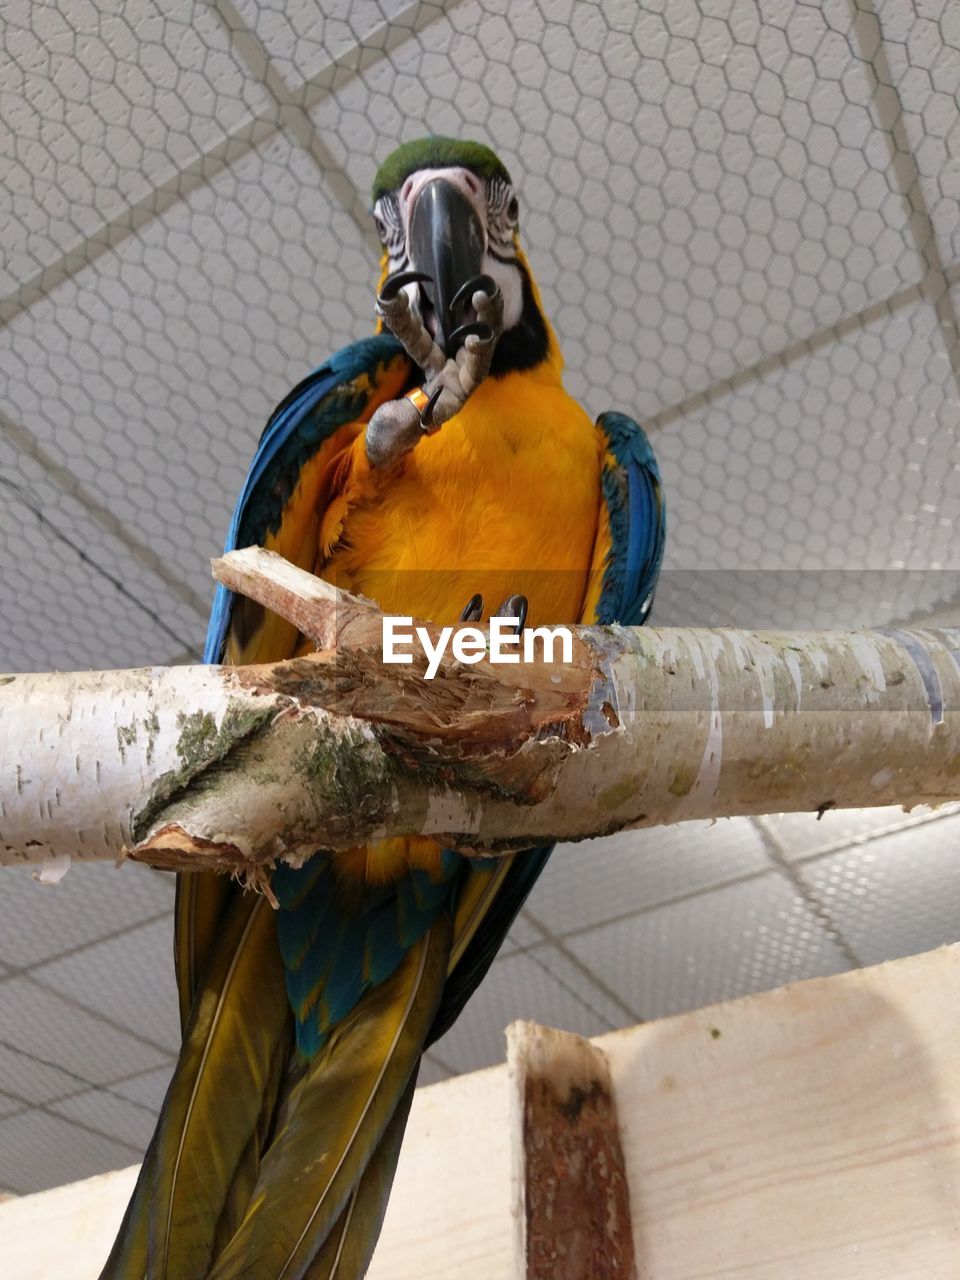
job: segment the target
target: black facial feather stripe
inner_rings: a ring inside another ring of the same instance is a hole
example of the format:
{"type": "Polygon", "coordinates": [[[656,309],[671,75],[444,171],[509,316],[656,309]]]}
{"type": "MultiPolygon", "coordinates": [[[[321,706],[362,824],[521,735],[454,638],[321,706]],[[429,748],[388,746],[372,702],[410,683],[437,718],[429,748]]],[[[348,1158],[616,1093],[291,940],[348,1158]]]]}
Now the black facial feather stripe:
{"type": "Polygon", "coordinates": [[[489,210],[492,216],[499,216],[505,213],[513,192],[511,186],[500,179],[493,179],[486,184],[486,196],[489,210]]]}
{"type": "Polygon", "coordinates": [[[522,277],[522,308],[520,322],[503,332],[493,356],[490,373],[495,377],[535,367],[546,359],[549,351],[549,339],[545,321],[536,303],[529,274],[520,261],[515,259],[515,264],[522,277]]]}
{"type": "Polygon", "coordinates": [[[517,200],[512,185],[498,178],[494,178],[485,183],[488,217],[488,234],[490,242],[503,250],[510,251],[516,226],[517,200]]]}

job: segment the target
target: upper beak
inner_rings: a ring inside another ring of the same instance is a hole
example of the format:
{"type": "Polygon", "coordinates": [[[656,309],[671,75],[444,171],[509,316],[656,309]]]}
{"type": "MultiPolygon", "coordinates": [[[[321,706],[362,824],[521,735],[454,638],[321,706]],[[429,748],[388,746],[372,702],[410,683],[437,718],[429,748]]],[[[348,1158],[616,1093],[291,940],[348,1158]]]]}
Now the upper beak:
{"type": "Polygon", "coordinates": [[[420,284],[423,320],[432,329],[435,340],[449,358],[459,343],[454,335],[461,321],[453,312],[462,310],[463,299],[456,298],[465,285],[480,274],[483,262],[484,234],[480,219],[473,205],[457,186],[443,178],[435,178],[428,182],[416,196],[409,223],[409,242],[413,268],[431,277],[420,284]]]}

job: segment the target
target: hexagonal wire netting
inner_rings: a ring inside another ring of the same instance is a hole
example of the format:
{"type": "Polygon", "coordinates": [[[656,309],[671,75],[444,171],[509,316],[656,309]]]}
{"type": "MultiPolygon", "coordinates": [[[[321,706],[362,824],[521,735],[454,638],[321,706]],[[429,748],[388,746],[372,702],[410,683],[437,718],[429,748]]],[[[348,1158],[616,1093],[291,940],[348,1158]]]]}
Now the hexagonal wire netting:
{"type": "MultiPolygon", "coordinates": [[[[644,422],[662,463],[672,523],[656,619],[661,623],[826,626],[947,618],[958,597],[960,209],[960,9],[948,0],[611,0],[607,2],[322,0],[7,0],[2,18],[3,189],[0,340],[0,669],[16,670],[190,661],[199,655],[211,591],[208,573],[262,424],[277,399],[325,355],[371,330],[377,247],[366,199],[375,166],[397,142],[429,131],[484,138],[502,155],[522,191],[522,235],[567,360],[569,387],[592,413],[617,406],[644,422]]],[[[426,1080],[500,1059],[502,1026],[519,1013],[588,1033],[776,984],[919,949],[957,936],[955,817],[874,811],[684,827],[611,838],[598,858],[561,848],[468,1014],[428,1058],[426,1080]]],[[[54,891],[5,871],[0,906],[0,1186],[21,1193],[138,1159],[176,1052],[168,877],[138,868],[82,867],[54,891]]]]}

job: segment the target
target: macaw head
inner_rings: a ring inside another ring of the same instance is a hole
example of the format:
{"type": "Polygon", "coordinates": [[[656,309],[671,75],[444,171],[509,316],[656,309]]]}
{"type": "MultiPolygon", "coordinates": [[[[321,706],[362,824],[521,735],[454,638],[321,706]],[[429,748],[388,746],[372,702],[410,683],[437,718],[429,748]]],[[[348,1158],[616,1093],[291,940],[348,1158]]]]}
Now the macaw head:
{"type": "Polygon", "coordinates": [[[456,329],[476,318],[463,286],[482,273],[491,276],[501,288],[504,301],[504,327],[491,368],[492,375],[535,366],[548,359],[560,362],[552,332],[542,313],[539,297],[518,239],[519,201],[508,171],[493,151],[480,143],[431,136],[399,146],[380,167],[373,188],[373,216],[384,250],[383,275],[411,269],[429,278],[406,286],[410,301],[439,345],[450,354],[449,339],[456,329]]]}

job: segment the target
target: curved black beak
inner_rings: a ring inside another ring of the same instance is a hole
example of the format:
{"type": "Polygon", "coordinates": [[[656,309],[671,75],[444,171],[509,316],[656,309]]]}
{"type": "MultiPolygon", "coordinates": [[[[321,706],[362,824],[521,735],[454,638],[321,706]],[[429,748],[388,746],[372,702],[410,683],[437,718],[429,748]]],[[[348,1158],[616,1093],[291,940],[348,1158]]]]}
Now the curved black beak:
{"type": "Polygon", "coordinates": [[[484,250],[484,235],[480,220],[471,202],[452,182],[435,177],[417,195],[410,219],[409,249],[414,269],[425,274],[430,280],[419,283],[424,323],[433,328],[431,321],[435,321],[434,338],[447,356],[452,356],[465,335],[454,334],[464,317],[455,313],[463,310],[463,300],[457,297],[464,285],[478,276],[481,270],[484,250]]]}

